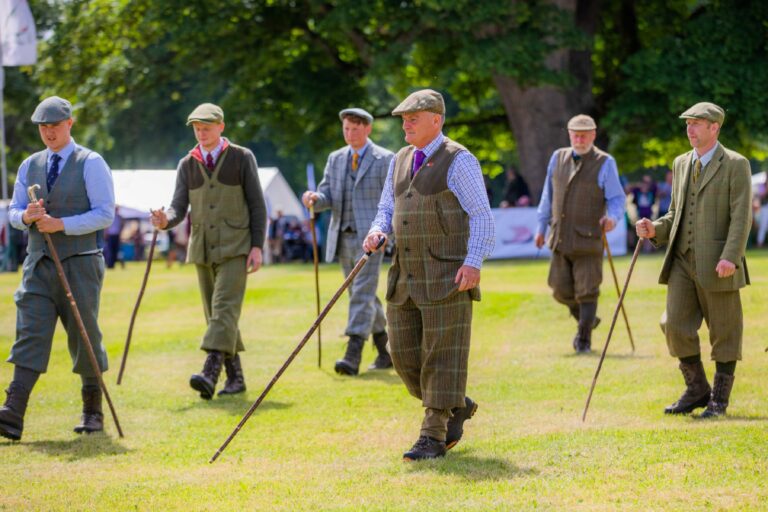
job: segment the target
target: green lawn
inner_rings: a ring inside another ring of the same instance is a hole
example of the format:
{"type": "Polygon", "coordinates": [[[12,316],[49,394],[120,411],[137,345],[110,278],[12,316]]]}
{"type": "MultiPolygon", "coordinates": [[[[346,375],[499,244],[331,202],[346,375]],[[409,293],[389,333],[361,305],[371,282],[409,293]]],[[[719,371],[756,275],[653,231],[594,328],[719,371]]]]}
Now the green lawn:
{"type": "MultiPolygon", "coordinates": [[[[728,419],[703,423],[688,417],[666,417],[661,410],[682,392],[682,378],[667,350],[657,323],[664,307],[665,288],[655,283],[661,262],[659,255],[640,255],[626,303],[638,351],[632,355],[622,322],[617,326],[585,424],[579,421],[598,356],[575,357],[570,346],[576,325],[549,295],[546,260],[491,262],[483,269],[483,301],[476,305],[468,393],[481,405],[476,417],[465,425],[465,438],[444,460],[403,464],[401,455],[417,437],[423,409],[408,395],[394,371],[341,378],[333,373],[333,361],[343,353],[346,300],[340,301],[323,326],[323,368],[318,370],[316,341],[311,341],[218,461],[211,465],[207,462],[307,330],[316,315],[312,265],[269,266],[250,278],[241,326],[246,345],[243,361],[249,392],[244,396],[202,402],[188,386],[189,375],[200,370],[204,354],[197,349],[204,322],[193,268],[155,266],[139,316],[123,386],[114,384],[128,322],[143,271],[142,264],[108,272],[102,299],[101,323],[113,370],[104,375],[127,437],[119,439],[109,417],[105,434],[80,437],[72,432],[80,411],[79,378],[72,373],[64,339],[58,330],[50,367],[32,394],[22,443],[0,442],[0,510],[23,510],[755,510],[768,510],[768,466],[766,316],[768,251],[748,254],[753,285],[742,294],[745,311],[744,361],[738,368],[728,419]]],[[[0,356],[7,357],[16,330],[13,294],[21,275],[0,274],[0,356]]],[[[611,282],[606,280],[593,345],[602,348],[617,299],[611,282]]],[[[320,279],[325,302],[342,282],[338,266],[323,266],[320,279]]],[[[6,386],[12,376],[12,365],[1,364],[0,385],[6,386]]],[[[629,258],[617,258],[617,272],[626,276],[629,258]]],[[[364,367],[372,361],[375,352],[366,344],[364,367]]],[[[706,364],[711,379],[714,364],[706,364]]]]}

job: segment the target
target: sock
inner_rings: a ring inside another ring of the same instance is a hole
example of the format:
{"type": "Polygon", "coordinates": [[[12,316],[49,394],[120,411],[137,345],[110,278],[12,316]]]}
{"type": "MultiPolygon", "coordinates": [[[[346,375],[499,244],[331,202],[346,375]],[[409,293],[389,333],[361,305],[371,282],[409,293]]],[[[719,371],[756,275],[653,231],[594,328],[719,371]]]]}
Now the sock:
{"type": "Polygon", "coordinates": [[[725,374],[730,375],[734,375],[736,365],[736,361],[732,361],[728,362],[716,362],[716,372],[725,374]]]}
{"type": "Polygon", "coordinates": [[[680,362],[686,364],[694,364],[698,362],[701,362],[701,356],[700,354],[696,354],[696,355],[679,358],[680,362]]]}
{"type": "Polygon", "coordinates": [[[19,383],[27,390],[31,392],[37,381],[40,375],[37,371],[19,366],[15,366],[13,380],[19,383]]]}
{"type": "Polygon", "coordinates": [[[98,377],[94,376],[89,376],[81,375],[82,385],[84,388],[87,387],[99,387],[98,377]]]}

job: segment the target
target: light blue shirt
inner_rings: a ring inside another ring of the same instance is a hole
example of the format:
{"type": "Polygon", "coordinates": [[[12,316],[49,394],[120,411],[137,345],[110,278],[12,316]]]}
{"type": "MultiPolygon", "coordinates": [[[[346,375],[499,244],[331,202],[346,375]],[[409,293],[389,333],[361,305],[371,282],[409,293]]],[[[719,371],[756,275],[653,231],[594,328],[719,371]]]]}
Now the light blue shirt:
{"type": "Polygon", "coordinates": [[[362,148],[356,151],[355,149],[348,145],[349,150],[348,157],[351,163],[353,153],[358,153],[358,166],[359,166],[367,150],[370,145],[370,139],[367,139],[366,142],[362,148]]]}
{"type": "MultiPolygon", "coordinates": [[[[464,264],[477,269],[481,268],[483,260],[492,252],[495,244],[495,226],[479,162],[468,150],[457,153],[447,173],[447,184],[449,189],[457,198],[462,208],[469,215],[469,232],[468,249],[464,264]]],[[[394,211],[394,193],[393,174],[396,157],[391,160],[376,216],[369,232],[378,231],[388,234],[392,232],[392,219],[394,211]]],[[[421,149],[425,154],[427,159],[433,155],[443,142],[444,136],[441,132],[434,140],[421,149]]]]}
{"type": "Polygon", "coordinates": [[[699,156],[696,150],[694,148],[692,155],[692,165],[695,165],[696,160],[700,159],[702,164],[702,169],[707,166],[710,161],[712,160],[713,156],[719,145],[719,142],[716,143],[710,150],[703,154],[704,155],[699,156]]]}
{"type": "MultiPolygon", "coordinates": [[[[616,161],[612,156],[608,155],[598,174],[598,186],[603,190],[606,203],[606,215],[616,223],[624,215],[626,200],[626,195],[619,179],[616,161]]],[[[537,234],[545,235],[551,218],[552,184],[552,174],[557,162],[557,150],[552,156],[548,165],[547,172],[541,199],[537,210],[538,228],[537,234]]]]}
{"type": "MultiPolygon", "coordinates": [[[[102,157],[97,152],[92,152],[87,156],[84,166],[84,176],[86,191],[91,207],[89,211],[81,214],[62,218],[65,235],[83,235],[107,228],[113,221],[115,208],[114,187],[110,169],[102,157]]],[[[22,162],[19,168],[9,209],[9,214],[11,225],[19,230],[27,230],[28,226],[23,222],[22,217],[29,202],[27,191],[28,184],[27,177],[31,156],[22,162]]],[[[76,147],[82,148],[72,139],[64,148],[57,153],[61,158],[59,165],[60,173],[64,172],[68,158],[72,155],[76,147]]],[[[47,172],[52,164],[52,158],[55,153],[47,149],[47,172]]]]}
{"type": "Polygon", "coordinates": [[[216,147],[212,151],[208,152],[203,148],[202,144],[198,144],[203,158],[204,164],[207,160],[207,157],[210,152],[214,165],[217,161],[219,156],[222,151],[225,138],[221,137],[216,147]]]}

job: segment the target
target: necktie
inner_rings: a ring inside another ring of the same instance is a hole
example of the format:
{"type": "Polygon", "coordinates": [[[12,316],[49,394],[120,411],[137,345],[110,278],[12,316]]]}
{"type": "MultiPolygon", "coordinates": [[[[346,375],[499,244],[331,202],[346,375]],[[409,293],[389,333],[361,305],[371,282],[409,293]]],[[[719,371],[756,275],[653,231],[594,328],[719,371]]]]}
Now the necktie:
{"type": "Polygon", "coordinates": [[[702,167],[701,163],[701,159],[696,159],[693,169],[693,182],[695,185],[698,179],[699,179],[702,167]]]}
{"type": "Polygon", "coordinates": [[[358,169],[359,165],[359,154],[353,152],[352,157],[352,161],[351,168],[354,172],[358,169]]]}
{"type": "Polygon", "coordinates": [[[206,167],[211,170],[213,170],[215,166],[213,158],[211,153],[209,153],[206,158],[206,167]]]}
{"type": "Polygon", "coordinates": [[[62,158],[57,154],[53,154],[52,159],[52,163],[48,173],[46,182],[49,193],[54,185],[58,177],[59,173],[59,162],[62,158]]]}
{"type": "Polygon", "coordinates": [[[424,161],[426,156],[424,152],[420,150],[416,150],[414,155],[413,172],[414,177],[420,169],[424,161]]]}

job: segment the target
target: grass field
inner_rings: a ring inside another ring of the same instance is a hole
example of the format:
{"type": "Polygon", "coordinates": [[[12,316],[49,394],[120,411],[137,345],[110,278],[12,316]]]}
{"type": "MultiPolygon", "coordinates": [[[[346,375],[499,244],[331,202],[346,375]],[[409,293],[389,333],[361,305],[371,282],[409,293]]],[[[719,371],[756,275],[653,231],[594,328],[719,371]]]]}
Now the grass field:
{"type": "MultiPolygon", "coordinates": [[[[121,440],[108,417],[106,433],[80,437],[72,432],[80,412],[79,379],[72,373],[65,342],[59,328],[49,369],[32,393],[22,443],[0,442],[0,510],[623,510],[768,510],[768,386],[766,320],[768,252],[753,252],[748,255],[753,285],[741,294],[745,312],[744,362],[739,364],[728,419],[704,422],[688,417],[666,417],[661,411],[683,391],[675,360],[669,357],[657,322],[664,308],[665,288],[655,283],[662,259],[657,255],[639,257],[626,303],[638,349],[632,355],[624,326],[618,323],[585,424],[579,420],[599,356],[574,356],[570,343],[576,327],[564,309],[555,304],[546,285],[547,261],[488,262],[483,271],[483,302],[476,304],[468,392],[480,405],[477,416],[465,425],[465,438],[443,460],[403,464],[401,455],[417,437],[422,411],[419,402],[408,395],[394,371],[363,373],[358,378],[341,378],[333,373],[333,361],[343,353],[346,298],[338,304],[323,326],[323,368],[318,370],[316,341],[308,345],[219,460],[211,466],[208,461],[315,319],[314,283],[311,265],[268,266],[250,279],[241,327],[248,350],[242,359],[249,391],[243,396],[203,401],[188,387],[188,376],[200,370],[204,354],[197,349],[204,322],[193,268],[155,265],[137,323],[123,386],[115,384],[128,321],[143,272],[142,264],[108,272],[102,298],[101,324],[113,368],[105,376],[126,436],[121,440]]],[[[0,356],[7,357],[14,337],[15,309],[12,296],[21,275],[0,274],[0,356]]],[[[605,281],[599,312],[603,319],[592,344],[602,348],[617,299],[611,281],[605,281]]],[[[325,302],[342,281],[338,266],[322,266],[320,279],[325,302]]],[[[1,364],[0,385],[7,386],[12,374],[12,365],[1,364]]],[[[625,276],[630,258],[618,258],[616,271],[625,276]]],[[[373,360],[374,353],[369,342],[364,350],[364,368],[373,360]]],[[[711,379],[714,364],[706,364],[711,379]]]]}

